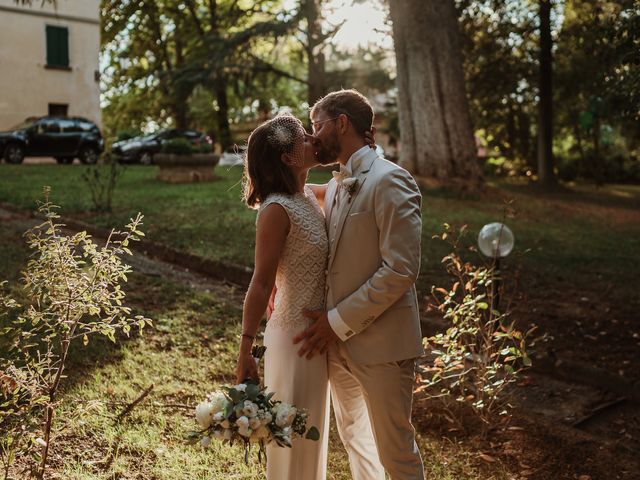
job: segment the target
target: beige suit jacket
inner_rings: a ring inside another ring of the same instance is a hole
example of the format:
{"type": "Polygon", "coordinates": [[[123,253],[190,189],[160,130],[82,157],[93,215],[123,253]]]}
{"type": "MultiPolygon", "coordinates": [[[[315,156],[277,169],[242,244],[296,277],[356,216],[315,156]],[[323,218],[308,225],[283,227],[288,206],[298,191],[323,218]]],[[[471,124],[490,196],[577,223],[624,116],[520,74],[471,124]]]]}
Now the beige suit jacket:
{"type": "Polygon", "coordinates": [[[330,244],[326,288],[326,309],[336,308],[341,318],[352,329],[345,345],[354,361],[361,364],[375,364],[414,358],[423,354],[418,305],[415,285],[420,265],[421,219],[421,194],[413,178],[406,170],[378,156],[374,150],[368,150],[353,166],[352,176],[359,180],[352,195],[343,195],[338,206],[334,208],[334,199],[339,189],[334,178],[329,183],[325,198],[327,224],[330,244]]]}

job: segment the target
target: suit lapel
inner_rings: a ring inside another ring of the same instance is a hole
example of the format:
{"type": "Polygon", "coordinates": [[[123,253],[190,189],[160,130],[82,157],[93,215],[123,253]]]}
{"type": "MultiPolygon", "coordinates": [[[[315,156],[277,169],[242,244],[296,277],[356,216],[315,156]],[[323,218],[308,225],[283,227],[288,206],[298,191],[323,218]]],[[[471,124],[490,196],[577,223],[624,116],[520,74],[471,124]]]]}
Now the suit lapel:
{"type": "MultiPolygon", "coordinates": [[[[334,241],[330,243],[330,260],[328,268],[330,268],[335,258],[335,252],[339,243],[343,228],[349,213],[355,201],[358,194],[362,188],[369,172],[372,167],[373,161],[378,158],[373,149],[362,161],[361,167],[356,175],[357,179],[357,186],[355,191],[350,197],[346,193],[342,199],[336,214],[338,215],[337,224],[334,235],[334,241]]],[[[339,189],[336,182],[336,188],[333,189],[333,194],[331,197],[331,204],[329,214],[333,212],[333,198],[340,193],[339,189]]],[[[330,232],[330,216],[328,216],[328,227],[330,232]]]]}
{"type": "Polygon", "coordinates": [[[332,179],[328,184],[327,189],[325,196],[324,208],[325,210],[325,220],[327,231],[329,233],[331,215],[333,210],[334,204],[335,196],[338,190],[336,181],[332,179]]]}

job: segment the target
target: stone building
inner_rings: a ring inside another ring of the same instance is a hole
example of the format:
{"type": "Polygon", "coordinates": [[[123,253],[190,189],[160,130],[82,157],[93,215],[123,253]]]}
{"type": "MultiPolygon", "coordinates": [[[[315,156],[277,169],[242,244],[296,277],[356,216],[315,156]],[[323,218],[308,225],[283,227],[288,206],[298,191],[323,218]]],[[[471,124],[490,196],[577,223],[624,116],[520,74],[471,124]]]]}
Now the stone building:
{"type": "Polygon", "coordinates": [[[0,0],[0,130],[5,130],[32,116],[59,115],[84,117],[97,123],[101,124],[99,76],[100,24],[99,0],[57,0],[55,5],[48,3],[43,6],[41,0],[33,0],[29,6],[13,0],[0,0]]]}

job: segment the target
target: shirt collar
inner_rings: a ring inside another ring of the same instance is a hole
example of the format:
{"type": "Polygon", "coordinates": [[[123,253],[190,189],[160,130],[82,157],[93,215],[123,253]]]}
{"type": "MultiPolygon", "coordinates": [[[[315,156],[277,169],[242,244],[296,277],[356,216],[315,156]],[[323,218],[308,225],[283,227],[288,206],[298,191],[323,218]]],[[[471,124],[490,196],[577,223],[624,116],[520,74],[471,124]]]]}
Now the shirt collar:
{"type": "Polygon", "coordinates": [[[357,172],[361,165],[364,158],[371,149],[370,145],[365,145],[352,154],[345,166],[347,171],[350,176],[357,172]]]}

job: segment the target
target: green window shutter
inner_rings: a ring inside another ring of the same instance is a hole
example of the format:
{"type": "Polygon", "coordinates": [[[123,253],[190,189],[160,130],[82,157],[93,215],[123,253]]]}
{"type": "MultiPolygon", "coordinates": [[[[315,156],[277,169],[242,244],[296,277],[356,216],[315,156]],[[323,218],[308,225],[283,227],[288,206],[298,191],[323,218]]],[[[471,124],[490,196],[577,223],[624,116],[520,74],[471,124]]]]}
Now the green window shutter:
{"type": "Polygon", "coordinates": [[[68,28],[56,26],[46,25],[46,45],[47,65],[57,67],[69,67],[68,28]]]}

